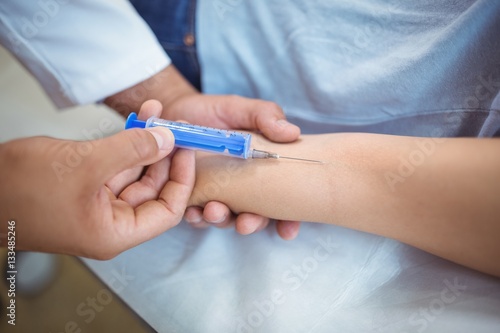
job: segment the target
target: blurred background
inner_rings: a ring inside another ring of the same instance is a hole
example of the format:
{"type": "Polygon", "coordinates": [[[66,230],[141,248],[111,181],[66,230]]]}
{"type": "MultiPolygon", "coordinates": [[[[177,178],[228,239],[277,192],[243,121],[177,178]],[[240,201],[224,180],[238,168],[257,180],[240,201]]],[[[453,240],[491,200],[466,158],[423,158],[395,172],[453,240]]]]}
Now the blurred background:
{"type": "MultiPolygon", "coordinates": [[[[69,256],[24,252],[17,252],[16,257],[16,326],[7,323],[8,287],[6,277],[7,249],[0,247],[0,266],[2,273],[0,284],[0,332],[46,332],[50,333],[69,332],[99,332],[155,332],[124,303],[77,258],[69,256]],[[94,299],[97,305],[91,305],[94,299]]],[[[4,49],[0,45],[0,142],[26,136],[45,135],[60,138],[82,140],[93,130],[99,129],[99,122],[105,119],[112,122],[117,131],[123,128],[124,120],[107,107],[99,105],[77,107],[62,111],[57,110],[31,75],[4,49]]]]}

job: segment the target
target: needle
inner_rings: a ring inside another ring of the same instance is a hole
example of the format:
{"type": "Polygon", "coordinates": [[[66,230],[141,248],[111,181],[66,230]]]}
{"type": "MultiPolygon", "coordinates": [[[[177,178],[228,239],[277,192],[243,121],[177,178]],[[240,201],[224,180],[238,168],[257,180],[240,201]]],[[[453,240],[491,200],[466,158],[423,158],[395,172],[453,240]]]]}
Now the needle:
{"type": "Polygon", "coordinates": [[[279,154],[271,152],[261,150],[253,149],[251,154],[251,158],[264,159],[269,159],[267,158],[276,159],[282,159],[280,158],[294,160],[321,164],[325,164],[325,162],[323,161],[307,159],[293,157],[281,156],[279,154]]]}
{"type": "Polygon", "coordinates": [[[291,157],[282,156],[280,155],[276,155],[277,158],[282,159],[286,159],[302,161],[315,163],[324,164],[325,162],[323,161],[307,159],[291,157]]]}

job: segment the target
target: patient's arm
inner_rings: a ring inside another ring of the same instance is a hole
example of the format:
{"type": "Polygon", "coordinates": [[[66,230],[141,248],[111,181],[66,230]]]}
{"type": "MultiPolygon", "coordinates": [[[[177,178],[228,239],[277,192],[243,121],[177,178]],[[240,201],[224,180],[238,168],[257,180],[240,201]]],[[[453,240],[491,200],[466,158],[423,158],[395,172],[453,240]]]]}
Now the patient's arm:
{"type": "Polygon", "coordinates": [[[365,134],[327,134],[302,137],[298,142],[287,144],[272,143],[254,135],[254,148],[276,152],[282,155],[323,160],[326,164],[318,164],[285,160],[243,160],[200,153],[197,158],[197,182],[190,203],[201,206],[210,199],[225,202],[234,212],[250,212],[279,219],[329,223],[393,238],[458,263],[492,274],[500,276],[500,184],[500,139],[435,139],[365,134]]]}

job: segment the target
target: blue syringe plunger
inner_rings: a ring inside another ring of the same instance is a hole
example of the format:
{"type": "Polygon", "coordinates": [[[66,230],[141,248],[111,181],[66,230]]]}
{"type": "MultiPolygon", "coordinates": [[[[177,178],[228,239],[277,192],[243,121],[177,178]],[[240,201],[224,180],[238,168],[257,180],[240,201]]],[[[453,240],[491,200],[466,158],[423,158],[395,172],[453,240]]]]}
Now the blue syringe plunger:
{"type": "Polygon", "coordinates": [[[171,130],[175,139],[175,146],[188,149],[201,150],[214,153],[247,159],[252,157],[250,146],[251,140],[251,134],[218,129],[166,120],[155,117],[151,117],[146,121],[137,120],[137,114],[131,113],[127,119],[125,129],[134,128],[146,128],[160,126],[165,127],[171,130]]]}
{"type": "Polygon", "coordinates": [[[146,128],[146,121],[137,120],[137,114],[133,112],[128,116],[128,117],[126,121],[125,128],[125,129],[136,128],[146,128]]]}

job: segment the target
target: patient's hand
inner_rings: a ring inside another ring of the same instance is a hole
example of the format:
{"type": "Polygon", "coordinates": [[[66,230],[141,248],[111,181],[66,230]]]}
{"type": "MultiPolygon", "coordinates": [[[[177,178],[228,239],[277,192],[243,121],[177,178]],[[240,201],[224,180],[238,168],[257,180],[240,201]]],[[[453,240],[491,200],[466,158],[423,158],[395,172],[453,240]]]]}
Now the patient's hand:
{"type": "MultiPolygon", "coordinates": [[[[161,116],[162,118],[175,120],[182,119],[192,123],[218,128],[231,129],[237,129],[258,130],[266,137],[275,142],[291,142],[297,140],[300,134],[300,129],[296,126],[286,122],[283,112],[277,104],[271,102],[235,96],[221,96],[205,95],[197,93],[190,93],[178,99],[166,107],[161,116]]],[[[209,201],[203,207],[199,206],[188,207],[184,217],[193,226],[199,228],[205,228],[209,226],[215,226],[219,228],[226,228],[234,225],[237,232],[246,235],[264,229],[270,221],[268,217],[248,212],[240,212],[236,215],[223,203],[216,201],[209,201]]],[[[296,237],[299,231],[300,223],[296,221],[277,220],[276,226],[278,234],[284,239],[290,240],[296,237]]],[[[254,141],[260,137],[255,135],[254,141]]]]}
{"type": "MultiPolygon", "coordinates": [[[[275,142],[293,142],[300,136],[300,129],[287,121],[282,109],[276,104],[272,102],[230,95],[209,95],[201,94],[176,70],[174,66],[170,65],[163,70],[142,82],[121,92],[107,98],[105,103],[125,116],[139,108],[142,103],[151,98],[160,101],[164,108],[161,114],[161,118],[173,120],[184,120],[190,123],[225,129],[242,129],[259,131],[266,137],[275,142]]],[[[208,202],[203,209],[199,207],[190,207],[186,210],[185,219],[193,225],[204,227],[211,225],[223,227],[236,223],[236,230],[245,235],[264,228],[269,222],[268,218],[252,214],[242,213],[237,217],[231,213],[227,206],[219,202],[208,202]]],[[[297,235],[299,226],[298,222],[288,221],[277,222],[277,229],[280,236],[286,239],[292,239],[297,235]]]]}

